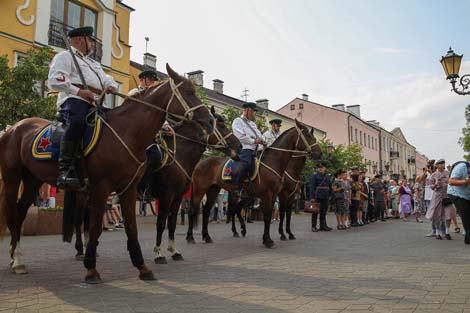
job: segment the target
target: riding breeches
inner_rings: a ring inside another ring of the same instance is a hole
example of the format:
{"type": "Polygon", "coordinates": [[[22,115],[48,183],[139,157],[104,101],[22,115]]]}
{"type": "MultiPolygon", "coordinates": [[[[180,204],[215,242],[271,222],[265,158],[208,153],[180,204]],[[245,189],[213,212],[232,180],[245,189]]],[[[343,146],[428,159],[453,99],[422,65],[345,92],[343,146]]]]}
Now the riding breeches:
{"type": "Polygon", "coordinates": [[[233,173],[232,179],[232,183],[236,185],[240,185],[246,177],[248,170],[253,167],[254,161],[254,150],[244,149],[238,154],[240,166],[240,170],[233,173]]]}
{"type": "Polygon", "coordinates": [[[69,98],[62,104],[60,109],[60,113],[63,117],[65,121],[65,132],[63,136],[62,140],[68,141],[77,142],[82,138],[86,125],[86,117],[91,107],[89,103],[85,101],[75,98],[69,98]]]}

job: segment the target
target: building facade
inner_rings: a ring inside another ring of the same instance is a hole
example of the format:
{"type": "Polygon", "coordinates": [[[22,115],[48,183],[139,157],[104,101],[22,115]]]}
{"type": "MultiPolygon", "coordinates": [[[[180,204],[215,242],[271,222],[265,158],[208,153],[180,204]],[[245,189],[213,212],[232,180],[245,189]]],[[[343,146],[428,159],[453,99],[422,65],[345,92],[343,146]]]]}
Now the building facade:
{"type": "MultiPolygon", "coordinates": [[[[62,38],[62,33],[74,28],[82,26],[93,26],[95,30],[94,35],[97,39],[95,50],[92,54],[93,58],[100,62],[105,71],[118,82],[120,90],[129,90],[129,63],[130,59],[129,28],[130,15],[133,9],[119,0],[11,0],[2,2],[2,9],[0,13],[0,55],[7,55],[11,67],[15,66],[28,49],[49,46],[53,48],[56,53],[65,50],[65,44],[62,38]]],[[[108,106],[112,107],[116,105],[117,99],[109,94],[106,102],[108,106]]]]}
{"type": "Polygon", "coordinates": [[[314,127],[322,129],[327,133],[327,137],[335,146],[340,144],[346,146],[355,143],[362,146],[364,162],[370,164],[367,170],[369,174],[373,174],[380,162],[380,154],[379,145],[380,131],[378,127],[361,119],[360,110],[360,105],[348,106],[341,104],[329,107],[310,101],[305,93],[301,98],[296,98],[278,110],[277,112],[293,119],[295,118],[305,123],[314,127]]]}

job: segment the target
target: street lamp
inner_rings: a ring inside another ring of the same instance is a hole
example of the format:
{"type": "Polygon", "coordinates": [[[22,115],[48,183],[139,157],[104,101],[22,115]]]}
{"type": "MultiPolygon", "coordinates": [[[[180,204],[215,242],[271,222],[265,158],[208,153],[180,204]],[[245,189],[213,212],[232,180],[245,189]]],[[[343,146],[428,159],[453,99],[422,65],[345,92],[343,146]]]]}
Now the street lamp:
{"type": "Polygon", "coordinates": [[[444,70],[446,75],[446,79],[449,80],[452,86],[452,90],[456,93],[460,95],[466,95],[470,94],[470,91],[467,90],[470,84],[470,74],[466,74],[461,77],[459,75],[459,71],[463,55],[455,54],[453,50],[450,48],[446,55],[441,58],[440,62],[444,70]],[[459,83],[461,90],[456,89],[456,82],[460,77],[459,83]]]}

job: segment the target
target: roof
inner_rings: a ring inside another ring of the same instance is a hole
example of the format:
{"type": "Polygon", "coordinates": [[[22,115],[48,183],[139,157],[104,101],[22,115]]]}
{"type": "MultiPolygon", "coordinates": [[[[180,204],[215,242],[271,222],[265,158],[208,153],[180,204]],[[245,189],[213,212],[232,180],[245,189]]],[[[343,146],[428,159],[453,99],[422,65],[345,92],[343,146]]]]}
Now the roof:
{"type": "Polygon", "coordinates": [[[117,2],[118,4],[123,6],[129,10],[131,11],[135,11],[135,9],[124,3],[123,2],[122,0],[117,0],[117,2]]]}

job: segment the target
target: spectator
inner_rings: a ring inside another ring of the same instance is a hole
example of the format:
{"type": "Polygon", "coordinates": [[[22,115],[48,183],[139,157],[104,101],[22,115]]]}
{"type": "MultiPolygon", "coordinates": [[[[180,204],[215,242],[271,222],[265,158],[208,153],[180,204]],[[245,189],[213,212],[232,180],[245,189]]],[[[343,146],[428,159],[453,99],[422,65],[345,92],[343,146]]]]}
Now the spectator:
{"type": "Polygon", "coordinates": [[[451,238],[449,233],[449,229],[451,217],[450,210],[450,201],[448,201],[447,192],[447,187],[449,176],[448,172],[445,169],[445,160],[440,158],[435,164],[437,169],[431,176],[431,187],[433,191],[431,202],[426,215],[427,218],[432,220],[436,229],[436,239],[442,240],[441,220],[445,220],[445,235],[446,239],[450,240],[451,238]]]}
{"type": "Polygon", "coordinates": [[[464,229],[465,235],[464,240],[465,244],[470,244],[470,182],[469,171],[470,167],[467,162],[456,162],[453,166],[450,176],[448,190],[448,194],[450,198],[454,204],[462,220],[462,224],[464,229]]]}
{"type": "Polygon", "coordinates": [[[424,203],[424,187],[423,183],[424,177],[422,176],[418,176],[414,185],[414,210],[413,212],[415,216],[416,222],[420,223],[424,222],[419,218],[421,217],[421,213],[425,204],[424,203]]]}
{"type": "Polygon", "coordinates": [[[399,200],[399,191],[400,187],[395,180],[391,179],[390,182],[389,192],[390,196],[390,204],[392,212],[392,218],[397,219],[399,218],[399,210],[398,206],[399,200]]]}
{"type": "Polygon", "coordinates": [[[332,200],[335,211],[337,223],[337,230],[343,230],[347,229],[345,224],[346,220],[346,209],[345,202],[346,202],[344,193],[345,189],[344,180],[346,179],[347,175],[346,171],[341,170],[336,173],[336,178],[332,185],[332,200]]]}
{"type": "Polygon", "coordinates": [[[55,208],[56,204],[56,199],[57,187],[55,186],[50,186],[49,193],[49,207],[54,208],[55,208]]]}
{"type": "Polygon", "coordinates": [[[190,202],[192,190],[192,185],[191,183],[186,193],[183,195],[180,207],[181,225],[184,225],[185,223],[185,216],[188,212],[190,207],[190,202]]]}
{"type": "Polygon", "coordinates": [[[402,221],[407,221],[409,216],[411,212],[411,208],[412,196],[410,187],[408,186],[408,182],[406,178],[402,178],[401,185],[398,191],[399,197],[399,211],[402,217],[402,221]]]}
{"type": "MultiPolygon", "coordinates": [[[[329,199],[331,194],[331,181],[329,176],[326,172],[326,168],[324,163],[319,163],[317,172],[313,173],[310,179],[310,196],[311,202],[317,202],[320,207],[319,217],[320,223],[320,231],[331,231],[326,222],[326,217],[328,206],[329,199]]],[[[312,232],[317,232],[317,221],[318,213],[312,213],[311,228],[312,232]]]]}
{"type": "Polygon", "coordinates": [[[384,211],[385,213],[385,192],[386,190],[379,174],[374,177],[374,181],[370,186],[373,191],[374,199],[374,205],[375,213],[374,220],[376,221],[380,218],[381,222],[385,222],[384,211]]]}

